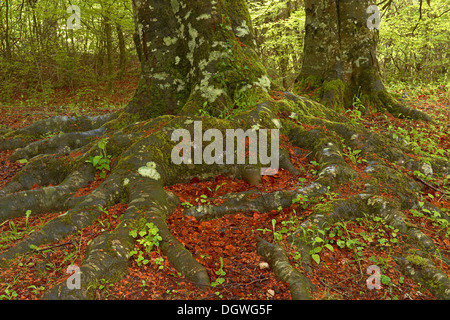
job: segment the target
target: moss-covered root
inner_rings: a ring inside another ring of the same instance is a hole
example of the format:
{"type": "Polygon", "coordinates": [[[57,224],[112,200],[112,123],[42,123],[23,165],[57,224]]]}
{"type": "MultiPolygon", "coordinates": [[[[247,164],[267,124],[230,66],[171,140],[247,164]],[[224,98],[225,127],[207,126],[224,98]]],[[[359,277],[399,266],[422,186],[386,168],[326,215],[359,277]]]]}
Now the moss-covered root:
{"type": "Polygon", "coordinates": [[[149,220],[158,225],[159,233],[163,235],[162,247],[167,238],[164,234],[167,228],[163,226],[165,219],[175,206],[174,198],[169,194],[165,193],[160,184],[151,179],[138,177],[130,175],[122,181],[121,187],[123,192],[130,201],[127,209],[124,214],[122,221],[115,230],[100,235],[89,243],[86,257],[80,269],[80,289],[71,289],[67,287],[66,282],[59,283],[43,295],[43,299],[59,300],[76,299],[88,299],[92,298],[92,291],[103,278],[111,282],[119,281],[128,271],[130,262],[129,257],[131,251],[134,247],[134,239],[130,234],[130,230],[137,228],[144,222],[149,220]],[[150,217],[157,217],[161,219],[150,219],[150,217]]]}
{"type": "MultiPolygon", "coordinates": [[[[248,192],[227,195],[225,202],[218,206],[208,205],[194,206],[184,211],[186,215],[193,216],[200,220],[208,220],[218,218],[226,214],[230,214],[249,211],[261,212],[265,212],[291,206],[293,200],[299,195],[310,197],[320,196],[328,191],[328,187],[332,188],[338,184],[347,182],[357,177],[357,173],[346,163],[340,151],[338,144],[334,142],[320,131],[304,131],[299,129],[290,131],[292,143],[302,148],[312,150],[315,159],[319,161],[320,169],[318,173],[318,179],[313,183],[303,188],[297,190],[287,191],[279,191],[271,193],[260,193],[258,198],[248,198],[254,193],[248,192]]],[[[288,171],[292,164],[288,160],[280,162],[288,171]]],[[[288,155],[284,155],[285,159],[289,158],[288,155]]],[[[296,172],[291,167],[292,173],[296,172]]]]}
{"type": "Polygon", "coordinates": [[[106,208],[112,205],[118,201],[120,196],[120,185],[121,177],[114,175],[110,175],[107,180],[89,195],[81,199],[74,198],[69,205],[72,209],[45,224],[39,231],[34,232],[11,248],[0,255],[0,262],[13,259],[16,256],[28,252],[33,249],[29,246],[38,246],[59,241],[70,235],[74,234],[82,229],[91,225],[103,212],[98,207],[106,208]]]}
{"type": "Polygon", "coordinates": [[[417,282],[421,284],[431,291],[438,299],[445,300],[450,300],[450,279],[446,274],[436,268],[434,264],[428,259],[416,254],[411,254],[406,257],[393,257],[400,267],[400,268],[403,273],[417,282]]]}
{"type": "Polygon", "coordinates": [[[102,136],[106,131],[106,127],[96,129],[85,132],[72,132],[54,136],[47,139],[39,140],[31,143],[15,151],[10,158],[13,162],[22,159],[29,159],[40,154],[53,154],[58,153],[67,154],[92,142],[94,138],[102,136]]]}
{"type": "Polygon", "coordinates": [[[325,204],[316,205],[313,209],[313,213],[308,218],[305,222],[303,222],[301,227],[288,237],[288,241],[302,248],[313,240],[306,238],[305,230],[314,226],[321,228],[324,224],[331,225],[339,221],[350,221],[357,218],[372,217],[382,218],[386,224],[398,229],[402,233],[406,235],[409,243],[420,250],[424,250],[430,254],[437,252],[436,246],[430,238],[412,224],[408,220],[399,209],[398,204],[377,195],[365,194],[360,194],[346,199],[337,199],[325,204]]]}
{"type": "Polygon", "coordinates": [[[338,143],[335,142],[334,139],[325,134],[322,130],[317,129],[305,130],[299,127],[296,127],[289,132],[289,138],[292,144],[298,147],[307,149],[312,151],[312,156],[320,165],[317,182],[323,185],[332,187],[350,181],[358,176],[357,172],[350,167],[346,162],[342,154],[343,153],[338,143]]]}
{"type": "Polygon", "coordinates": [[[401,104],[392,97],[385,89],[374,94],[377,97],[374,99],[380,101],[380,104],[394,116],[400,118],[406,118],[416,120],[432,121],[431,117],[425,113],[419,110],[411,108],[401,104]]]}
{"type": "Polygon", "coordinates": [[[42,155],[34,158],[26,164],[24,168],[14,176],[14,177],[4,188],[0,190],[0,197],[20,191],[33,189],[33,185],[43,186],[50,185],[58,185],[64,181],[68,175],[68,171],[63,169],[67,163],[66,157],[56,157],[53,155],[42,155]]]}
{"type": "Polygon", "coordinates": [[[0,198],[0,223],[13,218],[25,216],[27,210],[31,210],[31,214],[34,215],[45,213],[61,211],[67,209],[71,202],[72,194],[76,192],[79,188],[83,187],[94,179],[95,173],[92,166],[86,164],[81,167],[68,176],[60,185],[56,186],[45,187],[40,189],[23,191],[6,195],[0,198]]]}
{"type": "Polygon", "coordinates": [[[139,176],[136,180],[130,183],[130,198],[133,199],[130,203],[129,208],[137,207],[139,212],[145,213],[144,216],[147,222],[151,222],[158,228],[161,238],[160,247],[170,263],[184,276],[190,281],[201,287],[210,286],[210,280],[207,271],[177,239],[172,235],[167,226],[166,219],[179,201],[177,197],[170,193],[166,193],[161,183],[153,179],[139,176]]]}
{"type": "Polygon", "coordinates": [[[93,298],[90,289],[94,289],[101,279],[105,279],[112,281],[122,278],[127,272],[129,265],[129,261],[128,256],[134,245],[134,239],[129,236],[129,230],[123,226],[119,226],[115,231],[102,234],[90,242],[87,252],[87,256],[83,264],[79,269],[80,281],[80,288],[72,288],[68,286],[66,281],[59,283],[44,293],[42,299],[47,300],[84,300],[93,298]]]}
{"type": "Polygon", "coordinates": [[[292,266],[289,262],[289,260],[284,250],[276,244],[272,244],[262,239],[258,239],[257,247],[257,251],[269,264],[271,268],[279,280],[288,283],[292,299],[295,300],[311,300],[311,294],[310,292],[313,286],[310,280],[292,266]]]}
{"type": "Polygon", "coordinates": [[[294,193],[286,191],[287,192],[277,191],[278,192],[259,194],[256,190],[232,194],[226,194],[226,199],[222,204],[217,206],[213,205],[203,205],[190,207],[184,211],[185,215],[194,217],[200,221],[216,219],[228,214],[235,214],[241,212],[268,212],[276,209],[281,206],[284,207],[288,207],[292,204],[292,200],[294,197],[294,193]],[[259,196],[256,198],[251,198],[255,195],[259,196]]]}
{"type": "Polygon", "coordinates": [[[193,216],[199,221],[216,219],[228,214],[233,214],[241,212],[267,212],[281,208],[285,208],[290,207],[297,196],[302,195],[308,197],[313,197],[325,194],[329,190],[326,187],[317,183],[313,183],[305,187],[290,191],[277,191],[270,193],[263,193],[256,191],[248,191],[231,194],[218,198],[223,198],[226,200],[220,205],[203,205],[190,207],[184,211],[184,214],[188,216],[193,216]],[[254,198],[255,194],[258,197],[254,198]]]}
{"type": "Polygon", "coordinates": [[[62,132],[66,133],[73,132],[87,132],[101,127],[101,126],[117,117],[116,113],[111,113],[109,114],[91,117],[89,116],[77,116],[73,117],[61,116],[57,116],[47,119],[37,121],[30,125],[11,132],[5,136],[13,136],[32,136],[37,137],[51,133],[58,133],[62,132]]]}

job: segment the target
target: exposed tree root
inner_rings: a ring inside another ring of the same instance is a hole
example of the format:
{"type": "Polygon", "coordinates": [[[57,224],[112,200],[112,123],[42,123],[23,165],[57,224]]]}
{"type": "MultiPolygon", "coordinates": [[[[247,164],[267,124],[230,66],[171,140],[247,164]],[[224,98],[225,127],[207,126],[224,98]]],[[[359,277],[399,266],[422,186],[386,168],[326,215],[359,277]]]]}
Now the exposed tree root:
{"type": "Polygon", "coordinates": [[[84,165],[82,170],[78,170],[69,175],[62,183],[57,186],[46,187],[36,190],[29,190],[16,193],[12,193],[0,198],[0,206],[2,210],[0,214],[0,222],[1,222],[23,215],[27,210],[31,210],[33,215],[50,212],[55,212],[67,209],[75,201],[71,197],[78,189],[87,185],[89,181],[94,179],[95,173],[92,166],[84,165]]]}
{"type": "MultiPolygon", "coordinates": [[[[360,180],[364,182],[364,187],[353,195],[331,201],[325,205],[317,205],[300,228],[289,237],[289,241],[297,246],[302,253],[306,275],[314,269],[308,257],[310,239],[305,231],[309,228],[367,217],[379,217],[406,235],[410,243],[426,255],[437,254],[438,250],[432,240],[403,215],[401,210],[419,208],[419,201],[415,193],[423,188],[415,180],[388,166],[383,159],[393,163],[403,163],[407,168],[429,174],[450,173],[450,165],[446,159],[425,162],[408,156],[408,148],[390,138],[374,133],[352,124],[334,112],[310,100],[285,92],[285,100],[266,102],[229,120],[183,116],[164,116],[141,122],[126,113],[91,118],[87,117],[74,118],[58,117],[41,121],[29,127],[8,133],[0,143],[0,149],[19,148],[11,158],[29,160],[24,169],[0,193],[0,223],[15,217],[25,216],[27,210],[31,210],[33,215],[52,212],[67,211],[1,254],[0,259],[4,266],[16,256],[31,251],[33,247],[59,241],[91,225],[101,215],[101,210],[124,200],[129,205],[117,229],[99,235],[89,245],[85,259],[80,269],[82,289],[69,291],[64,281],[44,294],[45,299],[81,299],[92,298],[90,291],[100,279],[118,280],[126,274],[129,266],[129,255],[134,246],[134,240],[128,231],[142,219],[157,226],[162,240],[159,246],[167,259],[183,276],[200,287],[207,287],[211,284],[208,272],[170,232],[166,220],[178,203],[178,199],[164,190],[164,186],[188,181],[194,177],[209,179],[219,175],[245,179],[251,183],[258,183],[259,174],[255,176],[248,173],[258,171],[261,165],[199,165],[189,164],[173,165],[170,156],[175,143],[170,138],[176,128],[186,129],[193,134],[195,120],[202,120],[203,130],[214,128],[221,130],[237,128],[280,128],[293,145],[310,151],[310,159],[317,161],[319,168],[315,181],[306,186],[272,192],[247,191],[223,196],[223,203],[219,205],[203,205],[186,209],[185,214],[201,220],[216,219],[228,214],[243,212],[265,212],[289,207],[301,197],[314,198],[339,189],[341,185],[360,180]],[[95,137],[108,137],[108,149],[114,159],[110,174],[100,186],[86,197],[74,198],[73,194],[94,179],[95,169],[86,161],[89,156],[100,155],[95,137]],[[344,145],[361,151],[357,156],[368,161],[364,172],[359,172],[349,164],[349,155],[344,153],[344,145]],[[389,187],[395,201],[384,196],[379,187],[380,182],[389,187]],[[31,142],[48,132],[65,132],[48,139],[31,142]],[[30,190],[35,183],[43,188],[36,190],[30,190]],[[83,155],[75,157],[70,156],[74,151],[83,155]]],[[[268,262],[279,279],[289,284],[293,299],[310,299],[310,283],[306,276],[291,265],[283,249],[260,238],[257,250],[268,262]]],[[[448,298],[448,276],[430,267],[414,273],[416,266],[409,257],[400,257],[398,261],[403,265],[407,274],[429,288],[436,296],[448,298]]],[[[292,163],[287,152],[281,151],[280,166],[295,175],[300,172],[292,163]]],[[[429,203],[424,203],[431,210],[439,210],[429,203]]]]}
{"type": "Polygon", "coordinates": [[[106,128],[97,129],[85,132],[75,132],[54,136],[48,139],[33,142],[15,152],[10,159],[14,161],[22,159],[29,159],[37,155],[44,153],[60,153],[67,154],[86,145],[91,142],[93,138],[102,136],[105,132],[106,128]]]}
{"type": "Polygon", "coordinates": [[[420,255],[414,253],[404,257],[396,257],[395,260],[400,266],[404,274],[427,287],[438,299],[445,300],[450,300],[450,281],[447,275],[437,269],[435,265],[428,259],[420,255]]]}
{"type": "Polygon", "coordinates": [[[288,283],[291,294],[293,300],[310,300],[311,296],[310,292],[313,286],[307,277],[306,277],[291,265],[284,250],[276,244],[272,244],[262,239],[258,239],[257,249],[258,253],[268,261],[271,268],[278,278],[282,281],[288,283]]]}

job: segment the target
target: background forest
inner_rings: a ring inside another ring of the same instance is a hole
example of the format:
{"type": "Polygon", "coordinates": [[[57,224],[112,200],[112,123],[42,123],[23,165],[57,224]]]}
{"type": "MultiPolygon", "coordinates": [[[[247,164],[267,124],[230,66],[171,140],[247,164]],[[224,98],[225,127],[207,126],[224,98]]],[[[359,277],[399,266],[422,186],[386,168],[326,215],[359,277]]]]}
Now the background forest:
{"type": "MultiPolygon", "coordinates": [[[[66,12],[67,8],[74,3],[70,1],[30,0],[4,0],[0,5],[0,105],[24,105],[28,106],[59,105],[68,106],[73,111],[76,107],[87,108],[93,103],[103,108],[121,107],[130,100],[139,77],[139,61],[134,42],[134,29],[131,0],[110,1],[106,0],[89,0],[76,3],[81,9],[81,28],[68,30],[66,26],[71,13],[66,12]]],[[[420,14],[419,1],[411,0],[397,0],[382,12],[382,22],[380,32],[379,54],[380,68],[387,85],[397,91],[407,87],[440,87],[449,85],[448,68],[450,60],[450,7],[447,0],[433,0],[430,6],[424,5],[420,14]]],[[[289,90],[301,67],[305,16],[302,0],[250,0],[250,8],[261,54],[272,78],[289,90]]]]}

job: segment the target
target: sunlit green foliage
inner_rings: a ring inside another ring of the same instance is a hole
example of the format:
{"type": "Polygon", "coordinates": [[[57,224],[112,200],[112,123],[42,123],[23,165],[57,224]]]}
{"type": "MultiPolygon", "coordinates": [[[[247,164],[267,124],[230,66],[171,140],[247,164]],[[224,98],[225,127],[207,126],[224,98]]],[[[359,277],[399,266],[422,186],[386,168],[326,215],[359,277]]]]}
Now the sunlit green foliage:
{"type": "Polygon", "coordinates": [[[253,1],[250,7],[252,18],[256,31],[256,35],[260,52],[264,59],[262,59],[269,70],[269,74],[274,78],[278,78],[280,84],[289,87],[295,78],[301,66],[302,60],[304,33],[305,14],[304,9],[299,0],[267,0],[263,1],[253,1]]]}
{"type": "Polygon", "coordinates": [[[120,37],[123,36],[125,55],[135,54],[133,42],[134,25],[133,21],[131,1],[127,0],[114,1],[110,0],[91,0],[74,2],[62,0],[41,0],[35,1],[3,0],[0,5],[0,104],[25,96],[33,96],[43,101],[52,94],[56,88],[65,88],[76,89],[85,84],[107,81],[109,77],[116,77],[120,67],[120,37]],[[67,30],[67,22],[72,13],[67,13],[67,9],[71,4],[79,6],[81,13],[81,29],[67,30]],[[108,68],[107,39],[108,31],[111,35],[112,43],[112,65],[117,68],[111,76],[108,68]]]}
{"type": "MultiPolygon", "coordinates": [[[[41,0],[35,1],[3,0],[0,5],[0,104],[28,97],[44,102],[60,87],[79,91],[82,98],[88,85],[108,82],[109,86],[124,73],[126,63],[137,59],[133,37],[135,30],[132,13],[132,0],[90,0],[74,3],[64,0],[41,0]],[[70,4],[79,5],[81,12],[81,29],[69,31],[66,26],[70,14],[66,11],[70,4]]],[[[420,2],[416,0],[392,0],[389,7],[383,12],[378,49],[380,66],[384,79],[391,84],[400,82],[449,84],[448,67],[450,61],[450,3],[446,0],[432,0],[430,6],[424,1],[420,15],[420,2]]],[[[288,90],[302,67],[305,15],[302,0],[249,0],[251,13],[259,52],[272,80],[288,90]]]]}
{"type": "Polygon", "coordinates": [[[419,84],[420,83],[439,82],[443,84],[448,83],[448,67],[450,63],[450,3],[446,0],[433,0],[430,7],[426,4],[422,4],[422,16],[420,20],[419,1],[409,0],[393,1],[393,3],[386,12],[381,24],[379,50],[380,62],[385,79],[389,81],[400,81],[419,84]]]}
{"type": "MultiPolygon", "coordinates": [[[[446,0],[433,0],[430,7],[425,1],[422,5],[422,16],[420,20],[420,2],[415,0],[393,0],[387,9],[382,13],[381,28],[379,32],[378,57],[384,79],[392,83],[401,82],[416,83],[437,83],[444,84],[448,83],[448,66],[450,62],[450,3],[446,0]]],[[[303,1],[280,0],[251,0],[250,8],[262,55],[267,67],[272,70],[272,76],[279,76],[279,83],[284,85],[288,90],[301,68],[305,17],[303,1]]]]}

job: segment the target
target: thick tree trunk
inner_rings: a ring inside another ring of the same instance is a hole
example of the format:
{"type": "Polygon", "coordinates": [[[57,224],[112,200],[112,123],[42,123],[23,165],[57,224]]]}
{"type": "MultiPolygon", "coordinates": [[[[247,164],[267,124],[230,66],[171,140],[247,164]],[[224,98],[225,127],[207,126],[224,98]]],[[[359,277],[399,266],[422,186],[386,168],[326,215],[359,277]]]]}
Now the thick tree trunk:
{"type": "Polygon", "coordinates": [[[242,0],[226,1],[221,0],[208,2],[200,1],[171,1],[170,5],[165,1],[147,1],[134,1],[134,13],[139,39],[142,45],[141,78],[135,96],[126,110],[131,113],[136,113],[145,118],[166,114],[175,114],[181,111],[186,114],[196,113],[199,109],[212,115],[225,115],[234,108],[236,99],[245,104],[254,104],[267,100],[270,81],[254,50],[253,30],[246,3],[242,0]]]}
{"type": "Polygon", "coordinates": [[[378,29],[368,27],[368,21],[374,13],[367,9],[374,4],[372,0],[306,0],[305,4],[306,18],[305,27],[306,31],[303,66],[300,74],[296,80],[295,92],[299,94],[311,93],[324,104],[329,106],[340,112],[351,106],[354,96],[357,94],[366,107],[383,107],[396,116],[402,115],[417,118],[430,119],[426,115],[401,105],[391,97],[384,87],[380,73],[377,56],[378,29]]]}

